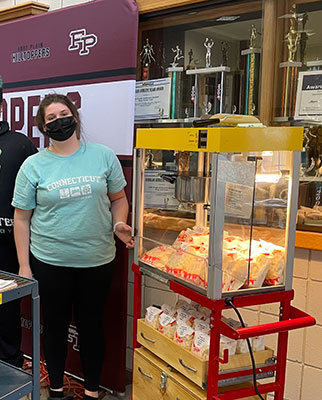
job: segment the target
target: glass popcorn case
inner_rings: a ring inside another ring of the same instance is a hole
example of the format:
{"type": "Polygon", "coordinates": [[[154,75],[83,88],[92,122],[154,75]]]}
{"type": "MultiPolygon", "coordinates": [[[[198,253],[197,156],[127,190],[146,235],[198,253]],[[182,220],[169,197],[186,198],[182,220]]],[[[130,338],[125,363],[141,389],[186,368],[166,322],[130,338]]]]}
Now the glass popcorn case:
{"type": "Polygon", "coordinates": [[[295,127],[204,127],[200,128],[159,128],[137,129],[134,157],[134,172],[133,223],[136,243],[134,261],[145,275],[151,276],[165,283],[174,280],[213,299],[278,290],[290,290],[292,286],[293,263],[300,163],[300,153],[303,141],[303,128],[295,127]]]}

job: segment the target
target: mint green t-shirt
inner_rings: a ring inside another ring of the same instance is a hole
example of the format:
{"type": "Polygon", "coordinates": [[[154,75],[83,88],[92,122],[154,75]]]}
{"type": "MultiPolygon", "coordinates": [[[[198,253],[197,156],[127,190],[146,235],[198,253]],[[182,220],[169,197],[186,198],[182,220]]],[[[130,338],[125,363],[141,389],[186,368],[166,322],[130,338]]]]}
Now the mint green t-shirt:
{"type": "Polygon", "coordinates": [[[119,160],[111,149],[99,144],[81,142],[80,146],[76,152],[69,156],[59,156],[47,149],[43,150],[27,159],[22,165],[17,175],[12,205],[17,208],[33,211],[31,222],[30,250],[35,257],[41,261],[52,265],[72,267],[89,267],[102,265],[113,260],[115,256],[115,244],[112,229],[111,203],[106,193],[116,193],[123,189],[126,183],[119,160]]]}

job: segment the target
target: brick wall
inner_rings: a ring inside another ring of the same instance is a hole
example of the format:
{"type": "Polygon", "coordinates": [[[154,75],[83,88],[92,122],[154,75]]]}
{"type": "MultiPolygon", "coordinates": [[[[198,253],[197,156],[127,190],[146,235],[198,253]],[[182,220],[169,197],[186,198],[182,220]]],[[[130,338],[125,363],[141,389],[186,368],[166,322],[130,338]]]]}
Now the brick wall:
{"type": "MultiPolygon", "coordinates": [[[[317,326],[290,332],[289,339],[288,359],[285,396],[285,400],[305,400],[322,399],[322,251],[313,251],[299,248],[295,251],[293,287],[295,291],[295,298],[292,304],[297,307],[313,315],[317,321],[317,326]]],[[[173,304],[177,300],[177,295],[169,291],[166,286],[147,277],[144,298],[145,305],[168,303],[173,304]]],[[[242,310],[243,319],[250,325],[278,321],[278,304],[271,304],[263,306],[247,308],[242,310]]],[[[128,301],[128,330],[127,353],[127,368],[132,370],[132,333],[133,311],[133,274],[130,269],[129,276],[128,301]]],[[[266,336],[266,345],[276,350],[276,335],[266,336]]],[[[234,312],[230,310],[226,314],[236,318],[234,312]]]]}

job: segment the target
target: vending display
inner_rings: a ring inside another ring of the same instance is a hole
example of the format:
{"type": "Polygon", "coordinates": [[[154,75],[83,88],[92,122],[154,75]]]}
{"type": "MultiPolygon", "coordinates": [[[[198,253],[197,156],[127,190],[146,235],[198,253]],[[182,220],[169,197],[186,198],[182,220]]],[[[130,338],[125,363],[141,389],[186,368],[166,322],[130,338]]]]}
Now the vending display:
{"type": "Polygon", "coordinates": [[[137,140],[135,174],[137,185],[134,201],[135,208],[134,217],[136,247],[134,260],[146,273],[159,276],[164,281],[175,280],[214,299],[225,297],[234,293],[242,294],[291,288],[294,244],[297,209],[298,187],[303,136],[303,128],[293,127],[282,128],[250,127],[221,127],[217,128],[154,128],[137,130],[137,140]]]}

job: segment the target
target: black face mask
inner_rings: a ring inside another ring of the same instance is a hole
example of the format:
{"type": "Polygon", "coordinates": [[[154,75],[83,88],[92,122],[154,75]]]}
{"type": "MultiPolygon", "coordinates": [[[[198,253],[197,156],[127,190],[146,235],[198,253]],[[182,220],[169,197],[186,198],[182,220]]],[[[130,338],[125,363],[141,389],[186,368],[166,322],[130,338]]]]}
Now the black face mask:
{"type": "Polygon", "coordinates": [[[50,122],[45,125],[46,129],[46,134],[52,139],[58,141],[64,141],[70,138],[73,134],[76,128],[77,124],[73,116],[67,116],[69,117],[58,118],[50,122]]]}

